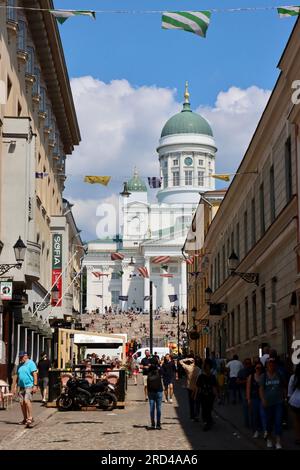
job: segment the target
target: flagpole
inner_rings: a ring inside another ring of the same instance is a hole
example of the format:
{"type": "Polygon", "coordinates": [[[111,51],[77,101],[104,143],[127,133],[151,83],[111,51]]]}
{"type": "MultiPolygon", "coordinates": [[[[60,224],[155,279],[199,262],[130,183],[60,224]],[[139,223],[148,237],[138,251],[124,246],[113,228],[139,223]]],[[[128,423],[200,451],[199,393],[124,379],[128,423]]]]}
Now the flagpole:
{"type": "Polygon", "coordinates": [[[150,318],[149,317],[150,322],[149,329],[150,329],[149,333],[150,347],[150,353],[152,356],[153,352],[153,281],[150,280],[150,306],[149,310],[150,318]]]}

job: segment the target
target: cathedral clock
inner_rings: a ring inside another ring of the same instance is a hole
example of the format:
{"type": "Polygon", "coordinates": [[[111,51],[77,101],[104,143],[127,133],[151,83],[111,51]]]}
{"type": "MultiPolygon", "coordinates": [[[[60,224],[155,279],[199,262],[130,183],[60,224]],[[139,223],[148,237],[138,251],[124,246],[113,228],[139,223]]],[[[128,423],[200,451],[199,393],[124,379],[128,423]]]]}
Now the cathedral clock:
{"type": "Polygon", "coordinates": [[[184,160],[184,164],[187,166],[191,166],[193,163],[193,159],[190,157],[186,157],[184,160]]]}

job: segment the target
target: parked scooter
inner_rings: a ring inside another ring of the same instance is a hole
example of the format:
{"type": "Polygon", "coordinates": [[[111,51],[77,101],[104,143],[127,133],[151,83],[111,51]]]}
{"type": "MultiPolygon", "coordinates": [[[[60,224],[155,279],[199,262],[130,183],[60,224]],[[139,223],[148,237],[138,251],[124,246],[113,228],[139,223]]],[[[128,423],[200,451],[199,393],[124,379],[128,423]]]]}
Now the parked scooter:
{"type": "Polygon", "coordinates": [[[87,380],[73,377],[68,380],[68,381],[64,390],[58,398],[56,402],[57,406],[60,411],[67,411],[78,408],[89,406],[96,406],[101,409],[109,411],[116,407],[117,402],[117,398],[115,394],[115,386],[111,384],[106,380],[101,381],[91,385],[87,380]]]}

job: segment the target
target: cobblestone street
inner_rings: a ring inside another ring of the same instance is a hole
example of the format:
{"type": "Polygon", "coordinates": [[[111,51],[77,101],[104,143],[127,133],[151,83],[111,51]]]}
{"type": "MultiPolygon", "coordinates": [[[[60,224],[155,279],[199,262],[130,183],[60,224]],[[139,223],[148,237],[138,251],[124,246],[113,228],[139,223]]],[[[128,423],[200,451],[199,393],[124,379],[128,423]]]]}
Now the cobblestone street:
{"type": "Polygon", "coordinates": [[[15,414],[14,418],[5,418],[4,412],[0,414],[0,425],[7,424],[7,434],[0,433],[0,449],[11,450],[69,450],[73,449],[80,450],[167,450],[181,450],[221,449],[234,450],[243,449],[248,450],[257,449],[256,445],[248,439],[240,435],[234,427],[227,421],[216,415],[214,416],[215,424],[214,429],[208,432],[203,432],[201,423],[195,423],[189,420],[185,392],[180,383],[176,387],[176,397],[172,404],[164,402],[162,410],[162,430],[148,430],[149,422],[149,404],[143,400],[143,388],[140,381],[139,385],[135,388],[129,380],[126,408],[114,410],[113,412],[94,411],[82,412],[78,411],[63,413],[51,408],[43,410],[36,420],[36,425],[33,429],[25,430],[16,425],[17,419],[15,414]]]}

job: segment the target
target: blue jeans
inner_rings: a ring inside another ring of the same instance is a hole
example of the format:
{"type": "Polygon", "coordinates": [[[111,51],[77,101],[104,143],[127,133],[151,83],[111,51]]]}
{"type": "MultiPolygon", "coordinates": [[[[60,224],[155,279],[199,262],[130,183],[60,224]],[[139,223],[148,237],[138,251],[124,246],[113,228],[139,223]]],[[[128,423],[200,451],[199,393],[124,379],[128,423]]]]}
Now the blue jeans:
{"type": "Polygon", "coordinates": [[[265,432],[267,429],[266,416],[265,409],[263,406],[259,397],[256,397],[251,399],[251,421],[253,432],[257,431],[261,431],[265,432]]]}
{"type": "Polygon", "coordinates": [[[273,425],[275,425],[275,435],[277,436],[281,436],[282,432],[282,425],[283,407],[283,403],[277,403],[277,404],[265,407],[267,423],[267,430],[270,435],[271,431],[272,433],[273,425]]]}
{"type": "Polygon", "coordinates": [[[156,423],[158,427],[161,423],[161,408],[163,393],[162,391],[160,392],[149,392],[148,395],[150,408],[150,412],[151,422],[152,426],[155,426],[155,408],[156,410],[156,423]]]}

